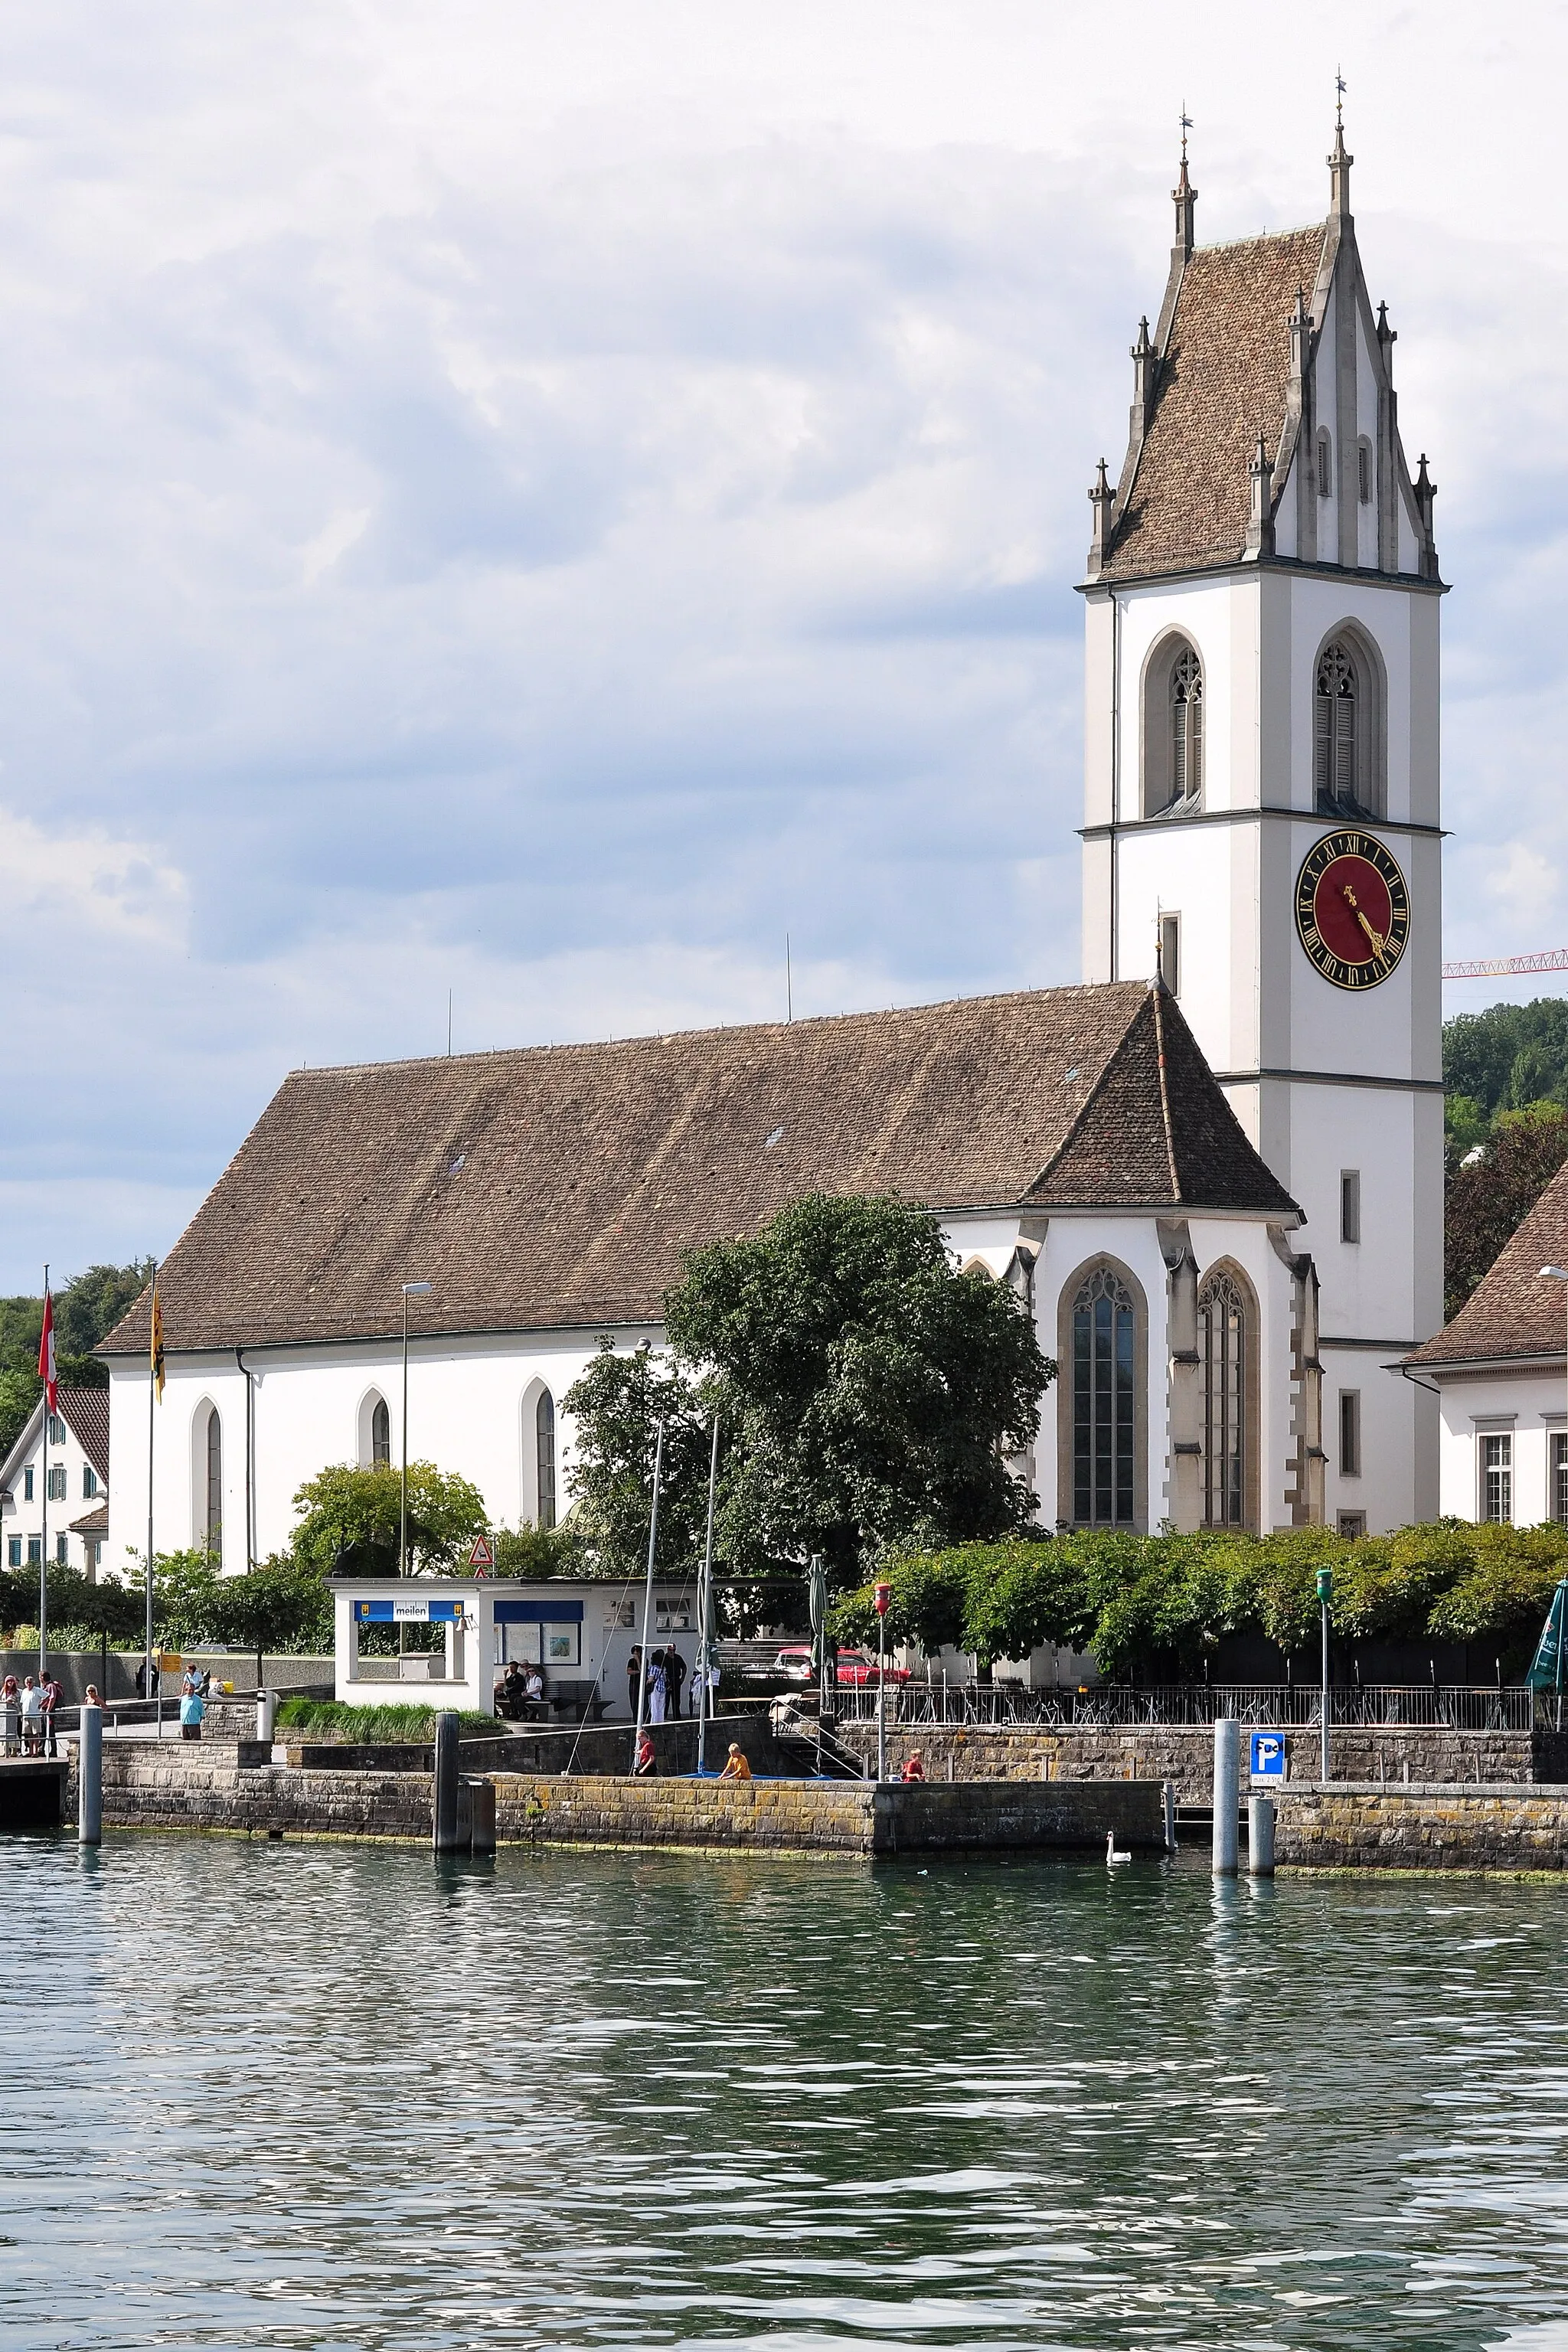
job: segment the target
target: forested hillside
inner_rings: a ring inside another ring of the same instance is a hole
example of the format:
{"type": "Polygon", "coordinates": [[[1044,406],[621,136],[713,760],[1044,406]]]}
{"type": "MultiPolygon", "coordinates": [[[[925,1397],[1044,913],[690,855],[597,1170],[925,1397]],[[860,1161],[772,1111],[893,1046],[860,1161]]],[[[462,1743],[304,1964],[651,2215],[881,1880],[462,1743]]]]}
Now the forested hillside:
{"type": "Polygon", "coordinates": [[[1464,1304],[1545,1186],[1568,1157],[1568,1000],[1543,997],[1525,1005],[1502,1004],[1446,1022],[1443,1034],[1446,1121],[1445,1312],[1451,1318],[1464,1304]]]}

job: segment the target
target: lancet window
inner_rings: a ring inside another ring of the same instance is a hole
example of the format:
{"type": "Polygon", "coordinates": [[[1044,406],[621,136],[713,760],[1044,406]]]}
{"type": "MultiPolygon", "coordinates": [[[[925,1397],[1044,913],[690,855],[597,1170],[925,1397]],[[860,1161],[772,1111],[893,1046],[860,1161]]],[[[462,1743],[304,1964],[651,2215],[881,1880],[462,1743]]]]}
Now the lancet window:
{"type": "Polygon", "coordinates": [[[1135,1469],[1137,1368],[1136,1313],[1133,1297],[1111,1267],[1101,1265],[1091,1271],[1075,1297],[1072,1317],[1073,1379],[1073,1518],[1079,1525],[1133,1525],[1135,1516],[1135,1469]]]}
{"type": "Polygon", "coordinates": [[[1324,647],[1318,665],[1315,698],[1315,783],[1320,808],[1354,809],[1358,799],[1357,724],[1360,687],[1356,665],[1346,645],[1336,639],[1324,647]]]}
{"type": "Polygon", "coordinates": [[[1250,1339],[1247,1307],[1237,1282],[1223,1271],[1210,1277],[1199,1294],[1200,1343],[1203,1367],[1204,1411],[1205,1525],[1215,1527],[1240,1527],[1247,1517],[1247,1412],[1250,1339]]]}

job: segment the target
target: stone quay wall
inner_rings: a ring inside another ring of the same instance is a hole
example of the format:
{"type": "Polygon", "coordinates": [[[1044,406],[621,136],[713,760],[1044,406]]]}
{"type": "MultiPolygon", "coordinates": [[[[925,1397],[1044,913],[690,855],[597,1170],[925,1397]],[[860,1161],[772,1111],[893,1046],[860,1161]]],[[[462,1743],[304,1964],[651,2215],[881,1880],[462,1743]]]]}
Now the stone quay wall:
{"type": "Polygon", "coordinates": [[[1132,1850],[1159,1851],[1163,1840],[1163,1790],[1149,1783],[1003,1785],[981,1782],[906,1787],[848,1781],[754,1780],[746,1783],[668,1779],[554,1778],[496,1775],[498,1839],[504,1842],[794,1849],[881,1855],[914,1852],[1101,1848],[1109,1831],[1132,1850]]]}
{"type": "MultiPolygon", "coordinates": [[[[867,1855],[911,1852],[1099,1848],[1110,1831],[1133,1850],[1158,1850],[1163,1841],[1163,1792],[1152,1784],[972,1783],[905,1788],[845,1781],[755,1780],[746,1783],[600,1775],[568,1777],[496,1773],[498,1837],[502,1843],[644,1845],[789,1850],[867,1855]]],[[[255,1742],[155,1744],[109,1738],[104,1743],[103,1811],[106,1826],[218,1831],[245,1835],[429,1840],[433,1829],[429,1772],[298,1767],[270,1762],[270,1750],[255,1742]]],[[[75,1816],[74,1743],[68,1810],[75,1816]]]]}
{"type": "Polygon", "coordinates": [[[1285,1787],[1277,1797],[1276,1863],[1283,1867],[1521,1873],[1568,1872],[1568,1789],[1503,1784],[1476,1786],[1367,1784],[1285,1787]]]}
{"type": "MultiPolygon", "coordinates": [[[[1128,1779],[1173,1781],[1183,1805],[1208,1805],[1213,1796],[1213,1726],[1096,1727],[889,1726],[888,1729],[889,1770],[896,1775],[911,1751],[920,1750],[929,1780],[959,1780],[1100,1781],[1128,1779]]],[[[1524,1784],[1568,1781],[1568,1734],[1451,1731],[1429,1727],[1343,1727],[1331,1732],[1331,1774],[1352,1784],[1524,1784]]],[[[1314,1726],[1287,1727],[1287,1780],[1317,1781],[1320,1767],[1320,1733],[1314,1726]]],[[[839,1744],[859,1756],[876,1758],[875,1722],[840,1726],[839,1744]]]]}

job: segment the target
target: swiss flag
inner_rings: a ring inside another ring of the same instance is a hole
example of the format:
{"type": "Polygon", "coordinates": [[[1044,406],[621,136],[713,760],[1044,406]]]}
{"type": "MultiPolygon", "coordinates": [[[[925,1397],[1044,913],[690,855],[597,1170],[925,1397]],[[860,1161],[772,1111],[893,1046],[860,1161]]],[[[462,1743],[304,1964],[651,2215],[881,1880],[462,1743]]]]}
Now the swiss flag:
{"type": "Polygon", "coordinates": [[[37,1369],[44,1382],[47,1410],[52,1413],[57,1410],[58,1381],[52,1305],[52,1295],[46,1289],[37,1369]]]}

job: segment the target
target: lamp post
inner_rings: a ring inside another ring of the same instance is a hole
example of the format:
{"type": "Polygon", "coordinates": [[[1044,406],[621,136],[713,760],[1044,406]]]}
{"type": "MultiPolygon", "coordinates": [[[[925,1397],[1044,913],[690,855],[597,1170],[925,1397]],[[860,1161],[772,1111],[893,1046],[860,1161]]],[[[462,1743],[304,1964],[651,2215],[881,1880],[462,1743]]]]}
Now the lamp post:
{"type": "MultiPolygon", "coordinates": [[[[1538,1278],[1557,1280],[1565,1286],[1564,1297],[1568,1303],[1568,1269],[1548,1264],[1541,1268],[1538,1278]]],[[[1553,1519],[1561,1520],[1556,1482],[1552,1479],[1549,1495],[1549,1507],[1553,1519]]],[[[1565,1370],[1568,1370],[1568,1355],[1565,1355],[1565,1370]]],[[[1564,1444],[1568,1446],[1568,1437],[1564,1444]]]]}
{"type": "Polygon", "coordinates": [[[1327,1784],[1330,1779],[1330,1606],[1332,1588],[1331,1569],[1325,1565],[1317,1570],[1316,1588],[1321,1608],[1321,1783],[1327,1784]]]}
{"type": "Polygon", "coordinates": [[[422,1280],[403,1284],[402,1385],[402,1423],[401,1444],[399,1577],[407,1575],[407,1516],[409,1297],[427,1296],[433,1289],[432,1282],[422,1280]]]}
{"type": "Polygon", "coordinates": [[[878,1779],[879,1785],[887,1780],[886,1738],[886,1621],[890,1600],[890,1583],[879,1580],[875,1586],[874,1600],[879,1620],[879,1702],[878,1723],[878,1779]]]}

